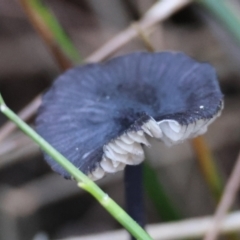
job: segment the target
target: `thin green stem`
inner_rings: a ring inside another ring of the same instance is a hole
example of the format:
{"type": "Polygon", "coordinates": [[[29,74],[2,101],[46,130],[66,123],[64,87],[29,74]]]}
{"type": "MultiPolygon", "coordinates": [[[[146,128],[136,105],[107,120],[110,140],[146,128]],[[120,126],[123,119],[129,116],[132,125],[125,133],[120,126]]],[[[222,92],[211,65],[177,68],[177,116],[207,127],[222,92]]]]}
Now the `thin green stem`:
{"type": "Polygon", "coordinates": [[[80,63],[81,59],[78,51],[73,44],[71,40],[59,23],[57,19],[49,8],[40,0],[19,0],[26,12],[31,22],[34,26],[38,32],[47,44],[50,49],[51,49],[52,53],[62,67],[66,68],[67,63],[65,61],[70,60],[72,64],[80,63]]]}
{"type": "Polygon", "coordinates": [[[5,103],[1,94],[0,95],[0,106],[5,105],[5,103]]]}
{"type": "Polygon", "coordinates": [[[159,181],[156,171],[146,162],[144,164],[144,182],[145,188],[159,215],[165,221],[173,221],[180,220],[182,217],[179,211],[174,205],[163,187],[159,181]]]}
{"type": "Polygon", "coordinates": [[[136,238],[142,240],[152,240],[152,238],[118,205],[92,181],[61,154],[55,149],[39,135],[23,121],[10,109],[4,104],[4,101],[0,93],[0,108],[1,112],[5,115],[12,121],[27,135],[43,149],[50,156],[59,164],[71,174],[74,179],[78,182],[78,185],[87,191],[94,196],[105,209],[136,238]]]}
{"type": "Polygon", "coordinates": [[[29,2],[35,11],[41,16],[45,23],[49,28],[52,33],[60,46],[67,56],[74,62],[80,62],[80,57],[78,53],[78,52],[65,32],[61,26],[58,22],[58,21],[49,9],[44,5],[42,1],[38,0],[31,0],[29,2]]]}

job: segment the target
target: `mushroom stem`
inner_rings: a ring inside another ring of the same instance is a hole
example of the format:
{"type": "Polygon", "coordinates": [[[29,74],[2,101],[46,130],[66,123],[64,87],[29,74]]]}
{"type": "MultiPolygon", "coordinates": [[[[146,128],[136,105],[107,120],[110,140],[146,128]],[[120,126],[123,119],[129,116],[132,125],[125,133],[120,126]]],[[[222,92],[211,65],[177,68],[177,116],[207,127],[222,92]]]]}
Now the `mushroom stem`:
{"type": "MultiPolygon", "coordinates": [[[[143,164],[138,164],[140,165],[130,166],[132,165],[127,165],[125,169],[124,175],[125,195],[126,209],[129,215],[142,227],[144,227],[145,223],[144,199],[143,194],[143,164]]],[[[136,238],[132,237],[130,238],[133,240],[136,238]]]]}

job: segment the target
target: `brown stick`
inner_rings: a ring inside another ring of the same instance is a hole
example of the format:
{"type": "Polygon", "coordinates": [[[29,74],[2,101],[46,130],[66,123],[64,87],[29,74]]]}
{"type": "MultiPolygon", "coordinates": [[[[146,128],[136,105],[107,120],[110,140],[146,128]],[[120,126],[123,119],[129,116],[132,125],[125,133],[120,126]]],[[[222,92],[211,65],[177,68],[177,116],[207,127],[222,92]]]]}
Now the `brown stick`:
{"type": "MultiPolygon", "coordinates": [[[[174,13],[185,6],[191,2],[191,0],[172,0],[170,1],[160,1],[152,6],[154,7],[149,9],[143,17],[137,24],[143,31],[157,24],[157,23],[166,19],[174,13]]],[[[126,44],[138,35],[138,31],[134,27],[130,26],[117,35],[88,57],[87,60],[89,62],[95,62],[102,61],[115,52],[124,45],[126,44]]]]}
{"type": "Polygon", "coordinates": [[[204,240],[215,240],[217,237],[221,229],[222,225],[223,222],[226,216],[236,197],[237,192],[240,186],[240,152],[230,177],[224,190],[223,195],[215,213],[213,221],[210,228],[205,237],[204,240]]]}
{"type": "MultiPolygon", "coordinates": [[[[18,113],[19,117],[24,120],[27,120],[33,116],[40,105],[41,101],[41,95],[39,95],[33,99],[32,102],[31,102],[18,113]]],[[[0,142],[6,138],[8,136],[16,129],[16,125],[9,121],[7,123],[3,125],[0,131],[0,142]]]]}
{"type": "Polygon", "coordinates": [[[67,58],[66,54],[64,54],[57,44],[51,31],[38,14],[38,13],[33,10],[33,8],[31,8],[28,0],[19,0],[19,1],[28,17],[31,23],[44,41],[50,50],[52,54],[59,66],[62,70],[66,70],[72,66],[71,60],[67,58]]]}
{"type": "MultiPolygon", "coordinates": [[[[208,216],[209,217],[204,217],[194,218],[183,220],[177,222],[150,224],[147,226],[147,230],[153,239],[162,240],[170,240],[193,239],[200,239],[207,231],[209,226],[213,221],[212,217],[208,216]]],[[[61,239],[64,240],[113,240],[111,239],[118,240],[128,240],[129,238],[126,230],[122,230],[117,230],[105,232],[82,236],[77,237],[72,237],[61,239]]],[[[240,227],[240,210],[235,212],[227,215],[225,219],[221,228],[221,233],[229,233],[235,231],[239,231],[240,227]]]]}

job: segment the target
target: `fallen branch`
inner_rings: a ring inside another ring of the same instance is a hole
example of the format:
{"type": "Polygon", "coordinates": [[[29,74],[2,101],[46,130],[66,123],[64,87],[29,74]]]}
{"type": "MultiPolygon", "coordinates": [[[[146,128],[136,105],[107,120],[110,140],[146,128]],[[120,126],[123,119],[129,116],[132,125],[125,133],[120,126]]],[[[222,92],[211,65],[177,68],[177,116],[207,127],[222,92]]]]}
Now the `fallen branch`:
{"type": "Polygon", "coordinates": [[[229,210],[233,203],[236,197],[238,189],[239,189],[240,185],[240,153],[237,159],[237,160],[230,177],[224,190],[223,195],[216,211],[213,221],[210,226],[211,226],[208,231],[204,239],[205,240],[215,240],[221,230],[222,223],[229,210]]]}
{"type": "MultiPolygon", "coordinates": [[[[147,226],[147,230],[152,237],[157,240],[173,240],[191,238],[198,238],[203,236],[208,231],[209,227],[214,221],[212,217],[202,217],[200,218],[195,218],[171,223],[163,224],[152,224],[147,226]]],[[[126,240],[130,238],[125,230],[117,230],[113,231],[104,233],[97,233],[96,235],[92,235],[77,237],[72,237],[60,240],[113,240],[111,239],[118,240],[126,240]]],[[[222,224],[220,228],[220,233],[229,233],[235,231],[240,231],[240,211],[237,211],[228,215],[227,215],[222,224]]]]}
{"type": "MultiPolygon", "coordinates": [[[[40,105],[41,101],[41,95],[39,95],[33,99],[32,102],[31,102],[18,113],[19,117],[24,120],[27,120],[33,116],[36,112],[36,111],[40,105]]],[[[7,123],[3,125],[0,131],[0,142],[2,141],[8,136],[16,129],[16,125],[9,121],[7,123]]]]}
{"type": "MultiPolygon", "coordinates": [[[[174,13],[184,7],[192,1],[190,0],[172,0],[170,1],[166,0],[162,0],[153,5],[144,15],[141,20],[135,23],[144,31],[162,21],[166,19],[174,13]]],[[[138,31],[134,26],[130,26],[124,30],[105,44],[95,52],[87,58],[87,62],[96,62],[101,61],[105,59],[115,52],[124,45],[126,44],[139,35],[138,31]]]]}

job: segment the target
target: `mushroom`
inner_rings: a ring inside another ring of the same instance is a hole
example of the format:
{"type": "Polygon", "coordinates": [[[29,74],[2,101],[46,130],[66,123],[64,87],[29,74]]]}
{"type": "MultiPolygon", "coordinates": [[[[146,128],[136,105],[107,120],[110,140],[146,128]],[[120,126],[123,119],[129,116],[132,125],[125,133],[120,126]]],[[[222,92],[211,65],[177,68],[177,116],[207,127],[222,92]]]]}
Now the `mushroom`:
{"type": "MultiPolygon", "coordinates": [[[[157,53],[138,52],[114,58],[104,63],[83,65],[67,71],[57,78],[50,89],[45,93],[36,121],[36,128],[38,132],[42,136],[78,168],[94,180],[100,179],[107,173],[112,173],[123,170],[126,165],[138,165],[144,160],[144,153],[143,146],[149,146],[148,138],[154,138],[168,145],[172,145],[197,136],[206,132],[208,126],[220,115],[223,108],[223,96],[220,90],[215,71],[208,63],[200,63],[182,53],[176,52],[165,52],[157,53]]],[[[45,158],[54,170],[67,178],[71,176],[45,153],[45,158]]]]}

